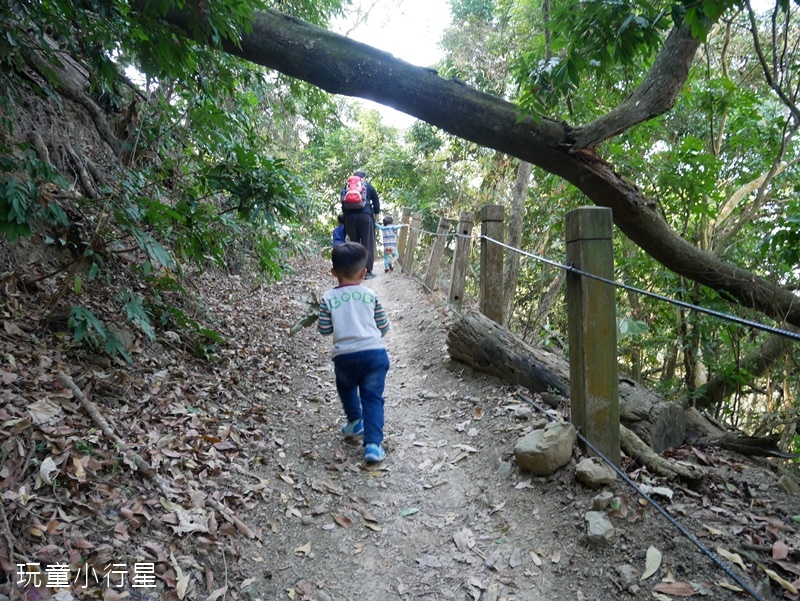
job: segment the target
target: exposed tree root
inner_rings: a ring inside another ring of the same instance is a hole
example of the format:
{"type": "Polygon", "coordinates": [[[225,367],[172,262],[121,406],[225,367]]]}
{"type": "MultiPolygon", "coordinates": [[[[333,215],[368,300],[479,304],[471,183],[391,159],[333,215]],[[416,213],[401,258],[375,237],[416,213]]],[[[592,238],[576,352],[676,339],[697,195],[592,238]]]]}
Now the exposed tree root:
{"type": "Polygon", "coordinates": [[[50,163],[50,158],[48,148],[41,135],[35,130],[31,130],[28,135],[28,139],[34,147],[40,160],[45,163],[50,163]]]}
{"type": "Polygon", "coordinates": [[[95,187],[93,179],[86,169],[86,167],[82,156],[73,148],[71,144],[68,143],[63,146],[70,157],[73,164],[79,177],[84,194],[89,198],[94,199],[98,199],[98,194],[95,187]]]}
{"type": "Polygon", "coordinates": [[[647,445],[631,430],[620,424],[620,445],[627,455],[644,466],[654,474],[672,479],[677,478],[693,483],[699,483],[706,475],[705,471],[698,466],[679,464],[668,461],[656,453],[647,445]]]}

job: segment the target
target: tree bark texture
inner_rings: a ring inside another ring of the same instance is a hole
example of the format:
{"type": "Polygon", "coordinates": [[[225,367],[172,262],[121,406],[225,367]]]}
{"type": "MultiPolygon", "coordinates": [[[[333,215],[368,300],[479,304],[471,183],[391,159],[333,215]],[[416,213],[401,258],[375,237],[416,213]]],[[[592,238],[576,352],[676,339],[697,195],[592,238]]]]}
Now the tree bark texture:
{"type": "MultiPolygon", "coordinates": [[[[224,51],[312,84],[328,92],[369,99],[409,114],[457,136],[506,153],[533,164],[574,184],[596,205],[613,208],[614,223],[643,250],[671,270],[717,290],[724,291],[744,306],[755,308],[775,318],[800,326],[800,305],[789,290],[697,248],[676,234],[657,212],[656,205],[632,183],[615,172],[614,167],[596,156],[592,146],[672,107],[676,93],[683,85],[699,42],[690,37],[685,28],[678,27],[670,33],[651,70],[633,96],[637,99],[622,103],[613,113],[584,127],[573,127],[562,121],[524,116],[515,104],[466,86],[457,79],[444,79],[433,69],[414,66],[392,55],[273,10],[255,12],[252,30],[235,43],[223,41],[224,51]]],[[[167,19],[190,36],[195,36],[199,15],[173,9],[167,19]]]]}
{"type": "MultiPolygon", "coordinates": [[[[528,344],[519,337],[479,313],[471,312],[463,315],[452,326],[448,334],[448,352],[452,358],[468,364],[476,370],[494,375],[506,381],[523,386],[537,393],[556,393],[565,397],[569,395],[569,363],[565,357],[528,344]]],[[[619,383],[620,421],[629,428],[656,452],[682,444],[685,433],[685,423],[683,410],[678,404],[669,402],[630,379],[621,377],[619,383]]]]}

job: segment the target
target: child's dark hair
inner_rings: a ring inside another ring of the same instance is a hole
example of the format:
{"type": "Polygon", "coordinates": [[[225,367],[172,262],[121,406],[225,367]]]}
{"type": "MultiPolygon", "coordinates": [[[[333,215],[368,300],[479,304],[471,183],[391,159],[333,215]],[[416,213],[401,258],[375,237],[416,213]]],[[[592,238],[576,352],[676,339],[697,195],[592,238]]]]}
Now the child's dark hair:
{"type": "Polygon", "coordinates": [[[332,249],[332,265],[338,276],[349,278],[356,276],[360,271],[366,267],[368,255],[365,247],[359,243],[353,242],[347,242],[332,249]]]}
{"type": "Polygon", "coordinates": [[[383,224],[384,226],[393,224],[393,217],[389,215],[388,215],[383,218],[383,224]]]}
{"type": "Polygon", "coordinates": [[[343,214],[339,214],[337,218],[338,224],[343,225],[345,222],[344,216],[343,214]]]}

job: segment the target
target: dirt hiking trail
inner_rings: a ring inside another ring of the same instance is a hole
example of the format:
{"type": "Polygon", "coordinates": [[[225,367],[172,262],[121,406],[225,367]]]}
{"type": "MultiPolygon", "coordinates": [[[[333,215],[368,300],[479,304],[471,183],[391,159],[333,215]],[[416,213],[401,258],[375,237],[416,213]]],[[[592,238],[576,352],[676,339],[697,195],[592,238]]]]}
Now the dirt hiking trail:
{"type": "MultiPolygon", "coordinates": [[[[576,449],[569,464],[545,479],[518,469],[512,453],[518,439],[547,420],[518,397],[516,389],[448,358],[447,329],[457,317],[438,296],[429,294],[417,280],[397,271],[367,281],[387,310],[392,327],[386,338],[391,364],[385,392],[385,462],[366,467],[361,446],[341,439],[343,414],[335,388],[329,338],[308,327],[290,338],[290,327],[306,313],[303,297],[333,287],[328,260],[316,255],[293,262],[290,275],[269,285],[207,271],[186,276],[190,299],[174,296],[225,338],[199,357],[196,339],[176,332],[160,332],[154,341],[130,331],[131,364],[94,353],[91,347],[36,329],[43,308],[39,293],[7,286],[5,319],[0,336],[0,498],[0,601],[123,601],[296,601],[425,600],[492,601],[657,599],[661,601],[699,595],[712,599],[746,599],[730,589],[731,579],[622,481],[611,483],[613,539],[600,547],[588,543],[586,517],[598,492],[575,482],[576,449]],[[109,566],[123,566],[129,578],[83,586],[77,579],[68,588],[16,585],[18,566],[30,563],[43,570],[60,565],[72,576],[90,572],[110,576],[109,566]],[[119,441],[142,456],[171,491],[155,486],[117,445],[119,441]],[[151,568],[152,586],[132,587],[132,569],[140,565],[151,568]],[[76,394],[59,380],[62,371],[75,383],[76,394]],[[93,413],[77,402],[84,394],[93,405],[93,413]],[[114,437],[98,428],[100,414],[114,437]]],[[[637,482],[666,488],[673,500],[661,499],[667,510],[710,549],[735,558],[764,600],[797,598],[791,580],[798,575],[797,498],[780,492],[768,463],[709,448],[670,448],[671,459],[701,463],[710,475],[697,491],[653,476],[626,457],[624,470],[637,482]]]]}
{"type": "MultiPolygon", "coordinates": [[[[584,489],[574,480],[574,462],[547,479],[520,472],[513,460],[513,444],[541,417],[514,396],[514,389],[448,358],[446,347],[447,326],[455,316],[414,279],[395,271],[367,281],[388,311],[391,328],[386,340],[391,362],[386,388],[385,433],[386,461],[374,467],[364,465],[361,444],[342,441],[340,431],[343,415],[335,389],[329,339],[319,335],[314,327],[305,329],[285,343],[286,371],[272,373],[272,389],[264,388],[261,397],[269,416],[267,450],[252,458],[251,472],[269,482],[269,502],[251,504],[252,514],[241,518],[258,523],[264,532],[260,542],[243,542],[235,579],[246,598],[336,600],[381,599],[455,599],[505,601],[653,598],[650,587],[636,585],[637,576],[644,571],[647,548],[657,546],[665,558],[659,574],[711,583],[721,579],[713,565],[651,508],[638,506],[636,496],[619,482],[610,489],[631,501],[631,515],[615,521],[614,544],[599,548],[588,545],[584,515],[598,492],[584,489]]],[[[304,266],[302,279],[293,276],[262,297],[266,303],[272,294],[300,296],[311,288],[320,294],[335,284],[324,261],[315,259],[304,266]]],[[[729,593],[716,589],[714,599],[728,598],[729,593]]],[[[287,324],[304,312],[297,307],[287,324]]],[[[259,315],[241,317],[253,324],[259,315]]]]}

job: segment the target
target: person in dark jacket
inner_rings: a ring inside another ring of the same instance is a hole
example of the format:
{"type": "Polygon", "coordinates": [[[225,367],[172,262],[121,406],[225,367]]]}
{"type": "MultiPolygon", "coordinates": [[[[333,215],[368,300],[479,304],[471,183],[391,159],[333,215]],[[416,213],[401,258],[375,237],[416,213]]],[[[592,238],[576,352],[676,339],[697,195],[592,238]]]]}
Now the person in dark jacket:
{"type": "MultiPolygon", "coordinates": [[[[362,244],[367,250],[368,255],[366,267],[367,271],[365,279],[374,278],[373,269],[376,245],[375,230],[375,223],[380,211],[380,200],[376,190],[372,184],[366,181],[366,174],[363,170],[354,171],[354,175],[361,177],[366,184],[367,192],[367,204],[361,209],[345,209],[343,204],[343,213],[345,217],[345,230],[350,241],[362,244]]],[[[342,189],[341,200],[344,200],[345,189],[342,189]]]]}

